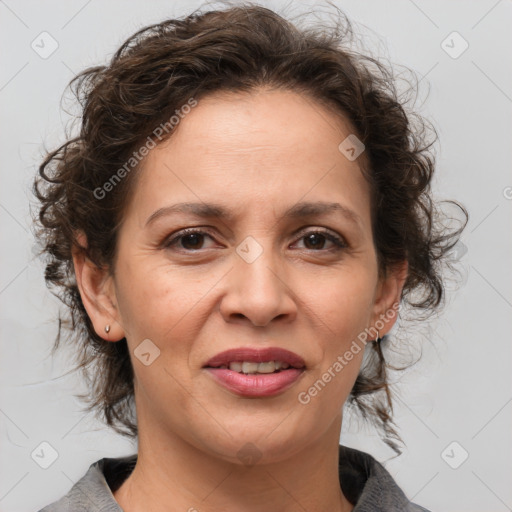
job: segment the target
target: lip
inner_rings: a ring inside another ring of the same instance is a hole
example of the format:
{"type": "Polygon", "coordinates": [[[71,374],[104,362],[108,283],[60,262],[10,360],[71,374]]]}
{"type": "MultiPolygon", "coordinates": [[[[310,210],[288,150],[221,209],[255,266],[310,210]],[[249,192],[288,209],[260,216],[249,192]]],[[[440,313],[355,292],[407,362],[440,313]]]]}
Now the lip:
{"type": "Polygon", "coordinates": [[[217,368],[205,368],[208,373],[215,379],[215,381],[230,391],[238,395],[248,397],[269,397],[283,392],[292,386],[304,373],[304,369],[290,368],[276,373],[266,374],[245,374],[227,369],[217,368]]]}
{"type": "Polygon", "coordinates": [[[238,395],[248,397],[269,397],[283,392],[292,386],[303,374],[306,367],[304,359],[300,356],[288,350],[276,347],[262,348],[240,347],[219,353],[206,362],[203,367],[214,379],[221,386],[238,395]],[[279,361],[288,363],[290,368],[275,373],[265,374],[245,374],[219,367],[236,361],[256,362],[279,361]]]}
{"type": "Polygon", "coordinates": [[[270,361],[279,361],[288,363],[291,367],[299,369],[306,366],[303,358],[297,354],[285,349],[276,347],[260,348],[241,347],[224,351],[216,355],[206,362],[203,367],[219,367],[223,365],[229,365],[230,362],[243,361],[260,363],[270,361]]]}

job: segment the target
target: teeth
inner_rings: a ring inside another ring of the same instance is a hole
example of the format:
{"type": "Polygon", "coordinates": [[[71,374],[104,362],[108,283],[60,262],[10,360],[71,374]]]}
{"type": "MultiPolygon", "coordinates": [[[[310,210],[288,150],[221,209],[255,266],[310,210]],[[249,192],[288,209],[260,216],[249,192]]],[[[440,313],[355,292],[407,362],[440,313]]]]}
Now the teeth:
{"type": "Polygon", "coordinates": [[[240,362],[233,362],[229,364],[229,369],[233,371],[240,372],[242,372],[242,363],[240,362]]]}
{"type": "Polygon", "coordinates": [[[258,372],[259,364],[254,362],[243,362],[242,365],[242,372],[247,374],[250,373],[256,373],[258,372]]]}
{"type": "Polygon", "coordinates": [[[270,362],[259,363],[257,366],[257,372],[260,373],[272,373],[276,370],[274,361],[270,361],[270,362]]]}
{"type": "Polygon", "coordinates": [[[240,373],[250,374],[261,373],[265,374],[272,373],[277,370],[290,368],[288,367],[291,366],[287,363],[279,361],[271,361],[262,363],[252,362],[231,362],[229,365],[229,369],[240,373]]]}

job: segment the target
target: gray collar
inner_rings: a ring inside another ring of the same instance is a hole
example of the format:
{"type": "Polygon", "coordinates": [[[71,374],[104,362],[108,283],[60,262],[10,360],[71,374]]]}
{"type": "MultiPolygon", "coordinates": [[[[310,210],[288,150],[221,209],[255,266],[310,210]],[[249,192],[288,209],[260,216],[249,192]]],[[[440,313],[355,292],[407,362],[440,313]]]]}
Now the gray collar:
{"type": "MultiPolygon", "coordinates": [[[[427,510],[410,502],[386,469],[370,455],[365,452],[339,445],[339,470],[340,484],[344,494],[355,506],[352,512],[428,512],[427,510]]],[[[131,473],[137,461],[137,454],[118,458],[104,458],[97,461],[90,466],[87,472],[70,490],[64,497],[39,511],[40,512],[122,512],[121,508],[114,498],[113,493],[131,473]]]]}

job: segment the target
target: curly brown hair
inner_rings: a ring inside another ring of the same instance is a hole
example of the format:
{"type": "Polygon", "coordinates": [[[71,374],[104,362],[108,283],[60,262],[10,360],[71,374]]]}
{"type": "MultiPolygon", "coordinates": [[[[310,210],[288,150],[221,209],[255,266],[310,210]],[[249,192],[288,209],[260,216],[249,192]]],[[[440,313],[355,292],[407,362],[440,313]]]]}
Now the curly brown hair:
{"type": "MultiPolygon", "coordinates": [[[[356,135],[365,145],[365,164],[360,167],[371,186],[372,229],[381,276],[406,259],[408,271],[400,302],[427,316],[442,306],[445,292],[441,265],[459,239],[468,217],[464,207],[452,200],[465,217],[458,229],[449,230],[438,222],[441,211],[433,199],[430,186],[435,166],[431,147],[438,137],[429,122],[413,112],[407,112],[392,71],[379,60],[352,49],[353,31],[349,21],[341,11],[331,28],[324,20],[320,28],[301,28],[267,8],[249,3],[202,13],[200,8],[182,19],[171,19],[146,27],[129,37],[113,56],[109,64],[85,69],[68,84],[82,108],[80,133],[46,155],[32,186],[40,204],[36,235],[45,248],[47,285],[68,307],[59,317],[59,328],[53,351],[59,346],[64,325],[70,329],[69,339],[77,348],[77,362],[89,384],[89,392],[81,397],[89,402],[88,410],[101,411],[107,424],[122,435],[138,436],[134,407],[134,375],[126,339],[110,344],[97,335],[84,308],[74,274],[72,247],[79,247],[97,266],[113,270],[118,228],[136,183],[138,164],[110,187],[108,194],[100,193],[125,164],[144,140],[159,143],[172,135],[172,130],[155,137],[155,127],[162,125],[192,97],[197,100],[215,91],[246,92],[265,86],[300,92],[349,121],[356,135]],[[76,234],[84,233],[89,245],[81,248],[76,234]]],[[[363,365],[347,401],[378,427],[385,442],[400,454],[394,439],[400,440],[393,425],[392,403],[384,356],[388,335],[363,365]]]]}

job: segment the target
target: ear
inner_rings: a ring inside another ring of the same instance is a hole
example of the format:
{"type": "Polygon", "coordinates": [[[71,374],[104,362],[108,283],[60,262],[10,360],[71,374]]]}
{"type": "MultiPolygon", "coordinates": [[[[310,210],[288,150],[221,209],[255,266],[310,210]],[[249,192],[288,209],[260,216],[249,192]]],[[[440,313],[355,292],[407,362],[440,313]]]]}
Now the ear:
{"type": "Polygon", "coordinates": [[[376,292],[374,304],[372,321],[371,325],[378,329],[381,338],[390,331],[397,319],[402,290],[408,275],[408,263],[405,259],[404,261],[390,269],[385,276],[380,276],[376,292]]]}
{"type": "Polygon", "coordinates": [[[86,256],[87,240],[84,232],[79,232],[76,237],[78,245],[73,245],[72,254],[76,280],[83,304],[98,336],[108,341],[119,341],[125,337],[124,331],[121,324],[115,293],[114,279],[107,269],[100,268],[86,256]],[[109,332],[104,329],[108,326],[110,327],[109,332]]]}

